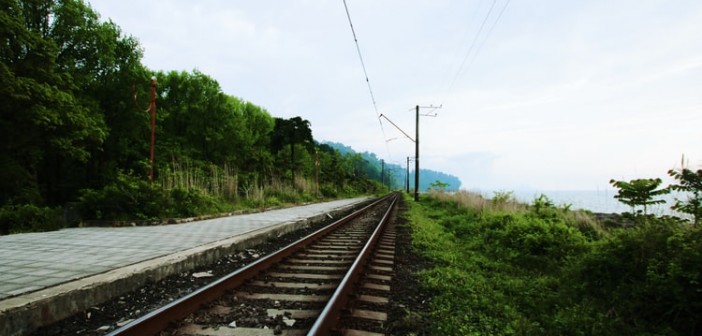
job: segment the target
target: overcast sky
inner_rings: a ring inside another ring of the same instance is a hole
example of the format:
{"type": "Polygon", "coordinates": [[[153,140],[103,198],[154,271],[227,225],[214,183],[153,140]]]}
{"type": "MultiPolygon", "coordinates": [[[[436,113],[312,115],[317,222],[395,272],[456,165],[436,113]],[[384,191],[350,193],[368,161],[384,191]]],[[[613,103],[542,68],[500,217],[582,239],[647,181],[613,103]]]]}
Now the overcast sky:
{"type": "MultiPolygon", "coordinates": [[[[347,3],[379,111],[414,137],[414,106],[444,105],[436,117],[420,117],[421,166],[459,176],[465,189],[498,190],[606,190],[610,179],[665,177],[668,169],[679,168],[683,153],[693,169],[702,169],[702,0],[594,0],[590,1],[502,0],[348,0],[347,3]]],[[[219,81],[223,91],[266,108],[273,116],[286,118],[300,116],[310,121],[316,140],[340,142],[404,166],[407,156],[414,156],[414,144],[383,119],[382,130],[366,83],[342,0],[258,0],[254,1],[176,0],[169,1],[91,0],[91,4],[104,20],[110,19],[142,43],[145,64],[153,70],[199,70],[219,81]]]]}

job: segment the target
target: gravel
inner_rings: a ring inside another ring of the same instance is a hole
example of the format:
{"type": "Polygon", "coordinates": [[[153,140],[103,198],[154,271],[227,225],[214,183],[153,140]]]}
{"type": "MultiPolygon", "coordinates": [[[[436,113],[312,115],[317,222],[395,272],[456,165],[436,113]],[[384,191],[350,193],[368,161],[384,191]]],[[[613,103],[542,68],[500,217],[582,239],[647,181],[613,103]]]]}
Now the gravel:
{"type": "Polygon", "coordinates": [[[397,236],[395,244],[395,259],[394,272],[391,287],[390,309],[388,313],[388,329],[385,334],[394,335],[432,335],[431,326],[430,306],[433,294],[422,287],[417,278],[417,273],[432,266],[430,262],[416,253],[411,247],[411,229],[407,220],[404,216],[406,212],[406,203],[400,202],[400,210],[396,219],[396,226],[397,236]]]}

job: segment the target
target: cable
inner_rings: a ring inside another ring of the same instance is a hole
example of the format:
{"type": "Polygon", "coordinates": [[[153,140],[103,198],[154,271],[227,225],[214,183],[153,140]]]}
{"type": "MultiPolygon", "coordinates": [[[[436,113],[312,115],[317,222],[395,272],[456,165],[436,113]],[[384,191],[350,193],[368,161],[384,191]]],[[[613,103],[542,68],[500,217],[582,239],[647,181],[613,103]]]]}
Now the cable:
{"type": "MultiPolygon", "coordinates": [[[[361,64],[372,102],[381,130],[384,140],[387,139],[384,129],[382,121],[380,118],[380,114],[378,110],[374,94],[370,83],[369,78],[365,64],[362,55],[355,30],[352,22],[349,10],[347,5],[346,0],[343,0],[343,2],[352,33],[356,47],[359,59],[361,64]]],[[[392,159],[387,141],[384,141],[388,155],[392,159]]]]}
{"type": "Polygon", "coordinates": [[[479,36],[484,28],[485,24],[486,23],[496,4],[496,0],[493,0],[492,4],[487,14],[483,20],[467,52],[461,62],[459,68],[449,86],[447,92],[451,90],[455,84],[462,71],[464,66],[475,46],[479,36]]]}
{"type": "Polygon", "coordinates": [[[507,0],[501,10],[496,19],[493,23],[489,29],[482,42],[478,46],[469,63],[467,68],[470,68],[485,43],[489,38],[493,30],[499,21],[506,9],[510,2],[510,0],[507,0]]]}
{"type": "Polygon", "coordinates": [[[445,93],[445,97],[442,101],[442,105],[446,100],[451,91],[454,87],[458,79],[463,71],[467,61],[470,57],[470,61],[467,66],[470,67],[476,59],[479,52],[491,34],[509,4],[510,0],[507,0],[498,15],[496,19],[488,30],[488,31],[481,43],[475,48],[480,36],[498,0],[493,0],[488,12],[482,22],[467,52],[462,60],[460,65],[445,93]],[[476,51],[472,53],[474,49],[476,51]]]}

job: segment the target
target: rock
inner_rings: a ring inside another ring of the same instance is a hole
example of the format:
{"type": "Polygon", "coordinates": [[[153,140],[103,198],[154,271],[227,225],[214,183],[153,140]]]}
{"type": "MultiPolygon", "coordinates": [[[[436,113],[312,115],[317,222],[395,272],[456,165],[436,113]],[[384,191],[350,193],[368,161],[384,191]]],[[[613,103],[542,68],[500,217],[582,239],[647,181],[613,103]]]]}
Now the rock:
{"type": "Polygon", "coordinates": [[[116,323],[117,327],[121,327],[126,325],[135,320],[133,319],[126,319],[128,320],[124,320],[116,323]]]}
{"type": "Polygon", "coordinates": [[[282,320],[288,327],[292,327],[295,324],[296,320],[291,318],[289,318],[284,316],[282,320]]]}
{"type": "Polygon", "coordinates": [[[232,321],[229,325],[228,323],[228,327],[232,328],[236,328],[237,326],[236,321],[232,321]]]}
{"type": "Polygon", "coordinates": [[[196,278],[200,278],[213,277],[213,275],[210,270],[206,272],[200,272],[194,273],[193,272],[192,277],[196,278]]]}

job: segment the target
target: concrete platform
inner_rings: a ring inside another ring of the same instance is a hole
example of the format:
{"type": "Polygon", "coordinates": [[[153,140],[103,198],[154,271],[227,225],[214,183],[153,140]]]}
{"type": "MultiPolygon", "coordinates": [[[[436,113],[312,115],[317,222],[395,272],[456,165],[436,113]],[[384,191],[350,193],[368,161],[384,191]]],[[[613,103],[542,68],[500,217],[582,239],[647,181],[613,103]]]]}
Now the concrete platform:
{"type": "Polygon", "coordinates": [[[188,223],[156,226],[109,228],[76,228],[50,232],[0,236],[0,335],[23,335],[39,327],[56,321],[144,285],[147,281],[157,281],[170,275],[186,271],[215,260],[222,256],[322,220],[328,212],[339,213],[368,199],[356,198],[250,214],[212,219],[188,223]]]}

